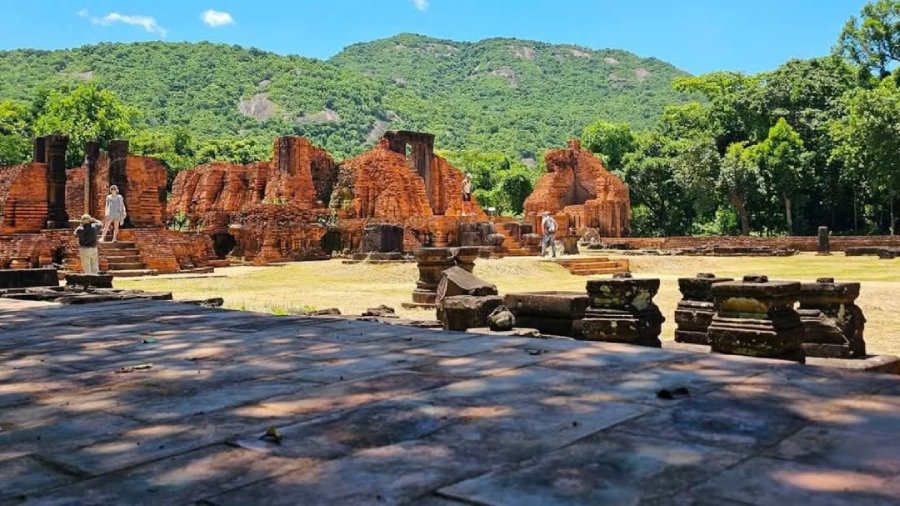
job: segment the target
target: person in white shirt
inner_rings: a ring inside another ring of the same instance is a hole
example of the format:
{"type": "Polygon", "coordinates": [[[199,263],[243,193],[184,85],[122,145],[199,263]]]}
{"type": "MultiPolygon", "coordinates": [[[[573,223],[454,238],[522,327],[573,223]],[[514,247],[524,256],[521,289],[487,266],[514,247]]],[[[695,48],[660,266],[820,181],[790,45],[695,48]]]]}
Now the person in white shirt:
{"type": "Polygon", "coordinates": [[[119,193],[116,185],[111,185],[109,189],[109,195],[106,196],[104,223],[100,238],[100,242],[104,242],[108,230],[112,226],[112,242],[116,242],[120,226],[123,224],[127,215],[123,198],[119,193]]]}
{"type": "Polygon", "coordinates": [[[462,190],[462,199],[465,203],[471,201],[472,184],[469,174],[465,174],[465,177],[463,181],[462,190]]]}
{"type": "Polygon", "coordinates": [[[541,254],[543,258],[546,254],[548,243],[552,252],[552,257],[556,258],[556,252],[555,235],[557,227],[557,223],[547,210],[542,213],[543,217],[541,223],[542,231],[541,254]]]}

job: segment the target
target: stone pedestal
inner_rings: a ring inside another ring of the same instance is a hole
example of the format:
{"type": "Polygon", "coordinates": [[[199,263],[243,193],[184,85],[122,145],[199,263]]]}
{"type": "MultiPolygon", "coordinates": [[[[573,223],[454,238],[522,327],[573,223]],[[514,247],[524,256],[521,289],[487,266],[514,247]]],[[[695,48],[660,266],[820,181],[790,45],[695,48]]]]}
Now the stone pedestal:
{"type": "Polygon", "coordinates": [[[98,274],[94,275],[70,273],[65,275],[66,287],[74,287],[86,289],[89,288],[113,288],[112,284],[113,276],[110,274],[98,274]]]}
{"type": "Polygon", "coordinates": [[[434,308],[437,290],[443,271],[453,266],[457,266],[471,273],[474,267],[474,262],[478,255],[478,248],[472,247],[462,247],[458,248],[421,248],[414,253],[420,275],[412,295],[413,303],[404,303],[403,306],[409,308],[434,308]]]}
{"type": "Polygon", "coordinates": [[[404,231],[403,227],[390,224],[371,224],[364,227],[360,251],[364,253],[374,252],[383,253],[397,252],[402,254],[404,247],[404,231]]]}
{"type": "Polygon", "coordinates": [[[829,232],[827,226],[819,226],[818,229],[818,240],[817,255],[830,255],[829,232]]]}
{"type": "Polygon", "coordinates": [[[563,253],[567,255],[575,255],[579,254],[579,249],[578,245],[579,237],[576,235],[567,235],[561,237],[561,241],[563,246],[563,253]]]}
{"type": "Polygon", "coordinates": [[[507,294],[504,299],[504,304],[516,317],[517,325],[530,328],[536,328],[543,334],[572,337],[582,337],[582,322],[590,300],[586,294],[575,292],[549,292],[532,292],[512,294],[507,294]]]}
{"type": "Polygon", "coordinates": [[[734,280],[730,278],[719,278],[709,273],[701,273],[693,278],[680,278],[678,282],[680,291],[683,297],[677,306],[675,313],[675,320],[677,327],[675,334],[675,341],[681,343],[709,345],[707,330],[716,311],[711,290],[712,284],[734,280]]]}
{"type": "Polygon", "coordinates": [[[792,360],[803,363],[805,359],[803,348],[804,331],[800,316],[793,308],[800,295],[801,283],[795,282],[769,281],[766,276],[745,276],[743,281],[718,283],[712,286],[712,292],[717,311],[708,329],[708,335],[713,352],[758,357],[792,360]]]}
{"type": "Polygon", "coordinates": [[[866,350],[864,335],[865,318],[862,311],[855,303],[860,293],[860,283],[836,283],[833,278],[820,278],[814,283],[802,283],[799,299],[800,306],[799,311],[805,332],[803,347],[806,356],[829,358],[865,358],[866,350]]]}
{"type": "Polygon", "coordinates": [[[631,277],[627,272],[610,279],[587,281],[589,305],[582,323],[582,331],[585,339],[589,340],[626,343],[654,347],[662,347],[659,338],[662,323],[666,320],[652,300],[658,291],[660,284],[660,279],[640,279],[631,277]]]}

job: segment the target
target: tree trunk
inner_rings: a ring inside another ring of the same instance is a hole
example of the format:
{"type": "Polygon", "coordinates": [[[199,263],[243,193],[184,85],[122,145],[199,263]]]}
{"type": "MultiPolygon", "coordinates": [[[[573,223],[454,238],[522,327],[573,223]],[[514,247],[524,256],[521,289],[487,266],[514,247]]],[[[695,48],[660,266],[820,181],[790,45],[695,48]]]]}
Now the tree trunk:
{"type": "Polygon", "coordinates": [[[858,233],[858,190],[854,184],[853,191],[853,222],[854,234],[858,233]]]}
{"type": "Polygon", "coordinates": [[[744,198],[741,196],[736,194],[732,194],[731,197],[732,204],[734,205],[735,209],[739,216],[741,225],[741,235],[748,236],[750,227],[749,220],[749,216],[746,210],[744,198]]]}
{"type": "Polygon", "coordinates": [[[785,205],[786,221],[789,235],[793,235],[793,223],[792,216],[791,201],[788,195],[784,194],[783,196],[785,205]]]}
{"type": "Polygon", "coordinates": [[[894,223],[897,223],[894,219],[894,195],[892,192],[891,197],[891,224],[888,228],[890,229],[891,233],[891,235],[894,235],[894,223]]]}

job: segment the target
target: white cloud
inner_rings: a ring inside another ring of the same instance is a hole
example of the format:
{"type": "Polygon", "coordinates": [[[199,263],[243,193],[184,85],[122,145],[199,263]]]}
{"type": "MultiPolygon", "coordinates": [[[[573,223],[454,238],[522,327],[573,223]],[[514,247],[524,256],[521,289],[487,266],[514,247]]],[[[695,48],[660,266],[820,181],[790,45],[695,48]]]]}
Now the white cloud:
{"type": "Polygon", "coordinates": [[[155,18],[149,16],[131,15],[124,15],[116,12],[112,12],[101,18],[92,18],[92,23],[104,26],[109,26],[116,23],[121,23],[129,25],[142,27],[146,32],[159,34],[162,38],[166,36],[167,30],[159,25],[155,18]]]}
{"type": "Polygon", "coordinates": [[[428,10],[429,6],[429,0],[412,0],[413,3],[416,9],[423,12],[428,10]]]}
{"type": "Polygon", "coordinates": [[[219,27],[236,24],[230,13],[218,11],[210,9],[203,12],[201,16],[202,19],[205,24],[211,27],[219,27]]]}
{"type": "Polygon", "coordinates": [[[86,9],[82,9],[77,12],[77,14],[78,16],[83,18],[88,16],[89,15],[89,11],[86,9]]]}

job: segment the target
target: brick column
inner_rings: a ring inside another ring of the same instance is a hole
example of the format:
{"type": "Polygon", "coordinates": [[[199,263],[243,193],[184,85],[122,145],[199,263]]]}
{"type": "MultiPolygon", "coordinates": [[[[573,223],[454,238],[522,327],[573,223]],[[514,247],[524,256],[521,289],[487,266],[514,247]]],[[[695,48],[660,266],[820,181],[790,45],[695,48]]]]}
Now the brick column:
{"type": "Polygon", "coordinates": [[[47,228],[64,228],[68,226],[68,216],[65,204],[66,172],[66,153],[68,137],[59,135],[52,135],[44,138],[45,148],[44,160],[48,167],[48,213],[47,228]]]}

